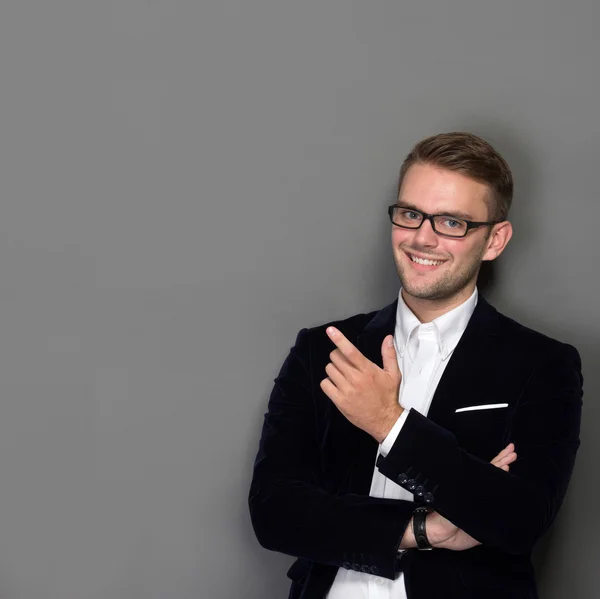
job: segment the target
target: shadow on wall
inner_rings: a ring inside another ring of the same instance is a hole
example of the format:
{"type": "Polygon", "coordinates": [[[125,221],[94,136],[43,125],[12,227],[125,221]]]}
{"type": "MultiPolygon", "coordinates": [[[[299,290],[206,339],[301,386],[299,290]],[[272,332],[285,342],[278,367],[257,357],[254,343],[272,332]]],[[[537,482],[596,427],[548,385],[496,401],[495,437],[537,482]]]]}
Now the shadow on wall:
{"type": "Polygon", "coordinates": [[[584,381],[584,397],[582,423],[580,436],[581,444],[577,457],[574,471],[564,503],[550,531],[538,543],[532,556],[537,575],[540,597],[553,596],[587,597],[592,596],[586,582],[589,578],[589,571],[597,569],[597,540],[600,536],[600,521],[594,484],[589,475],[597,470],[596,456],[600,454],[600,440],[597,433],[600,416],[600,405],[593,400],[596,390],[600,389],[600,373],[593,367],[600,362],[600,345],[596,342],[595,346],[576,344],[582,358],[584,381]],[[556,566],[568,560],[571,566],[568,570],[569,576],[565,577],[565,569],[556,566]]]}
{"type": "MultiPolygon", "coordinates": [[[[592,390],[600,388],[600,377],[592,372],[592,365],[600,363],[600,347],[596,339],[591,338],[588,331],[565,330],[564,326],[552,326],[546,322],[538,322],[535,314],[523,314],[523,310],[506,301],[509,296],[502,292],[507,280],[503,276],[511,262],[501,258],[497,261],[483,263],[477,285],[484,296],[492,299],[496,295],[503,298],[503,307],[508,314],[520,314],[519,320],[557,339],[572,338],[582,358],[584,378],[584,401],[581,434],[581,444],[572,480],[563,505],[554,523],[547,534],[538,542],[532,556],[536,572],[541,598],[547,595],[583,597],[590,591],[583,586],[586,577],[575,572],[564,578],[565,569],[555,567],[565,561],[565,552],[577,547],[579,556],[589,555],[591,560],[586,563],[583,559],[579,565],[583,571],[591,566],[592,556],[597,554],[594,540],[600,535],[600,518],[587,516],[596,513],[597,509],[593,503],[593,495],[586,491],[590,483],[583,479],[584,473],[594,471],[591,461],[600,450],[600,442],[595,434],[595,424],[600,418],[600,408],[595,404],[585,400],[592,396],[592,390]],[[575,536],[572,530],[575,520],[574,511],[578,514],[577,518],[587,523],[575,536]]],[[[515,233],[506,253],[513,256],[530,252],[529,244],[536,244],[536,200],[539,196],[538,174],[540,170],[531,152],[506,128],[483,124],[468,129],[490,141],[505,157],[511,166],[515,184],[514,202],[510,212],[510,220],[516,224],[515,233]]]]}
{"type": "MultiPolygon", "coordinates": [[[[515,254],[527,251],[527,244],[535,240],[535,208],[533,200],[536,196],[539,169],[533,157],[533,153],[525,144],[525,140],[520,140],[517,134],[512,131],[510,125],[501,123],[470,122],[464,129],[482,137],[490,143],[508,162],[513,175],[514,187],[513,201],[508,219],[518,224],[507,248],[507,254],[515,254]],[[527,230],[527,235],[519,234],[523,230],[527,230]]],[[[493,297],[496,291],[502,289],[502,273],[505,262],[502,255],[497,261],[483,262],[478,281],[478,289],[487,297],[493,297]]]]}

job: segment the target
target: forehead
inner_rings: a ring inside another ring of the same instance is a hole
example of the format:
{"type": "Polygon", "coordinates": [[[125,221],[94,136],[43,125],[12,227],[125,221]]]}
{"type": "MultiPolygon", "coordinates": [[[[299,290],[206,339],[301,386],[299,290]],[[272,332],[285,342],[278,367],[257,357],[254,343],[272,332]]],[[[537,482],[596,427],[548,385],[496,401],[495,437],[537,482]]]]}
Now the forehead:
{"type": "Polygon", "coordinates": [[[428,213],[460,213],[474,220],[486,220],[488,213],[487,199],[489,191],[488,186],[459,173],[426,164],[415,164],[409,168],[403,181],[399,196],[399,203],[408,205],[428,213]]]}

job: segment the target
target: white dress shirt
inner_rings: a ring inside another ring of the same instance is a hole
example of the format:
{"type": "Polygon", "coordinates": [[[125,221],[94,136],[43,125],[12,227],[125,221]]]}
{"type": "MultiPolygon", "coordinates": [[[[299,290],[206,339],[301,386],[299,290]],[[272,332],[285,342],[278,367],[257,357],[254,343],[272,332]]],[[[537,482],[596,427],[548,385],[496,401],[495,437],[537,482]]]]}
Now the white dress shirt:
{"type": "MultiPolygon", "coordinates": [[[[394,340],[402,380],[399,392],[399,401],[405,410],[386,438],[379,446],[378,455],[387,455],[401,431],[410,409],[415,409],[423,415],[427,415],[434,393],[452,354],[466,328],[477,303],[478,293],[476,288],[470,298],[459,306],[428,323],[422,324],[408,307],[399,293],[394,340]]],[[[326,599],[407,599],[403,573],[395,581],[370,574],[340,568],[326,599]]],[[[382,475],[375,466],[369,496],[414,501],[413,494],[382,475]]]]}

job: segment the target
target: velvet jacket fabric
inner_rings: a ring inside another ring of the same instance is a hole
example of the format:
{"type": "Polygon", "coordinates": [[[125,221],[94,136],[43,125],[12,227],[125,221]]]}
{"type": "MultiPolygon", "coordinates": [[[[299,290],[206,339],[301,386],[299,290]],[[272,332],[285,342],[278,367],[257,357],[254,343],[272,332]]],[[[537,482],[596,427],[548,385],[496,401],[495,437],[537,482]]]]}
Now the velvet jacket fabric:
{"type": "Polygon", "coordinates": [[[376,463],[383,475],[414,493],[416,503],[368,496],[379,444],[373,438],[347,421],[320,388],[333,346],[324,329],[334,323],[370,360],[381,366],[381,346],[385,336],[394,333],[397,301],[381,310],[301,331],[275,382],[265,418],[249,496],[251,518],[257,538],[263,547],[297,557],[288,574],[292,581],[291,599],[324,599],[340,566],[393,579],[403,570],[409,599],[531,599],[537,597],[530,555],[533,546],[553,522],[567,489],[579,443],[582,396],[581,362],[576,349],[527,328],[501,314],[481,297],[437,388],[427,418],[412,409],[390,453],[376,463]],[[428,505],[483,544],[467,551],[410,549],[398,558],[397,549],[415,507],[420,504],[428,505]],[[515,443],[518,458],[507,473],[489,463],[510,441],[515,443]],[[462,406],[508,403],[508,408],[455,412],[462,406]]]}

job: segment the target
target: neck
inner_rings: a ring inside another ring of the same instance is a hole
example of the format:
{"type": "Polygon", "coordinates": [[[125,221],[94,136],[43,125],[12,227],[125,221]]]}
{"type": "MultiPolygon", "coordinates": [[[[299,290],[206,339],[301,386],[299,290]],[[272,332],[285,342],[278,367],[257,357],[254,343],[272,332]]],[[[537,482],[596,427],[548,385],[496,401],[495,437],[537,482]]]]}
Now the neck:
{"type": "Polygon", "coordinates": [[[406,304],[419,320],[422,323],[428,323],[459,306],[469,299],[475,289],[475,283],[465,288],[455,295],[451,297],[437,300],[429,300],[415,297],[410,295],[403,289],[401,290],[402,296],[406,304]]]}

